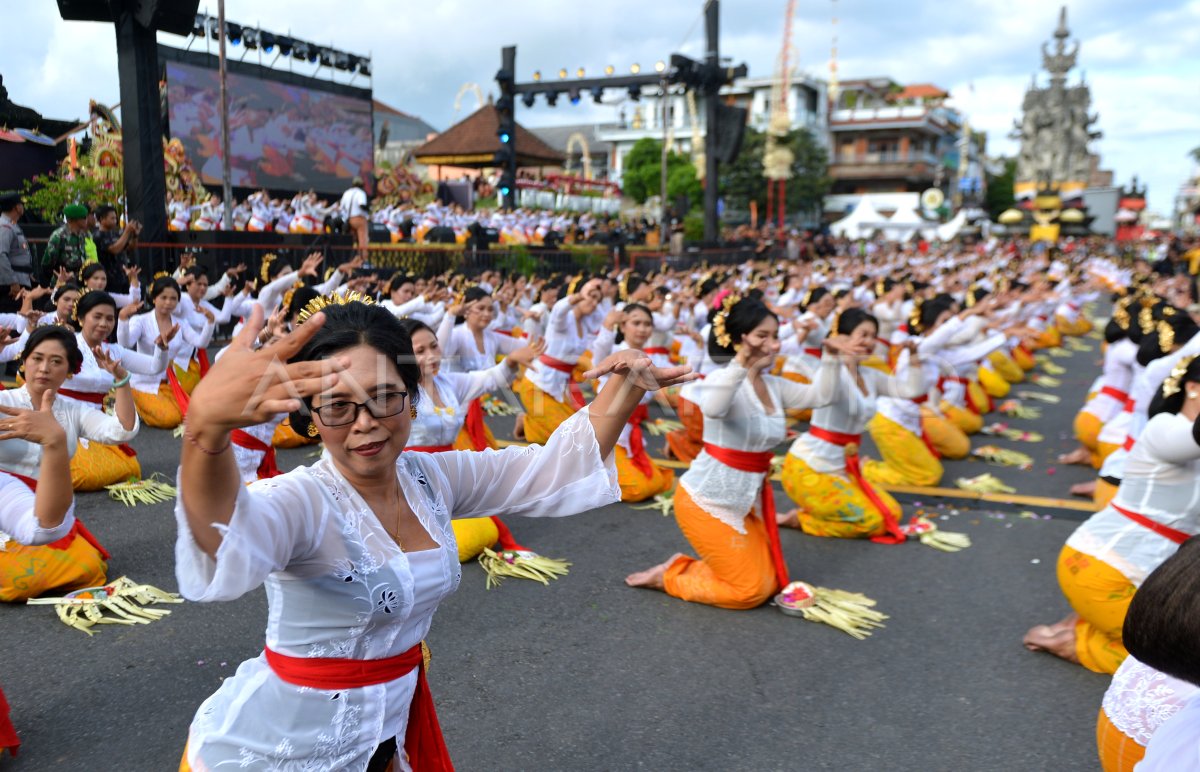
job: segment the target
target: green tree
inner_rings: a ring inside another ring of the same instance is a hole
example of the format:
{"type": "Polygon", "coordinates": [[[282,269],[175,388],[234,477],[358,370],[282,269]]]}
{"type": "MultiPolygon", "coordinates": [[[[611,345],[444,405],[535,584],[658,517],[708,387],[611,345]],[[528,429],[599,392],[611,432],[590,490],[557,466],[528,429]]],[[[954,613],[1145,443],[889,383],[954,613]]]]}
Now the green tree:
{"type": "Polygon", "coordinates": [[[1013,207],[1015,203],[1015,194],[1014,190],[1017,162],[1012,158],[1001,159],[1003,164],[1002,173],[995,175],[987,173],[987,187],[984,204],[990,219],[995,222],[1001,213],[1013,207]]]}
{"type": "MultiPolygon", "coordinates": [[[[661,193],[662,145],[660,141],[645,137],[636,143],[625,158],[622,184],[625,195],[639,203],[644,203],[647,199],[661,193]]],[[[688,196],[691,206],[696,207],[702,202],[703,188],[696,176],[694,165],[688,156],[671,151],[667,157],[667,196],[671,201],[682,195],[688,196]]]]}
{"type": "MultiPolygon", "coordinates": [[[[803,128],[791,131],[784,139],[784,144],[793,152],[792,177],[786,184],[786,208],[789,213],[814,211],[820,207],[831,186],[831,181],[827,174],[828,164],[828,153],[809,130],[803,128]]],[[[763,157],[766,145],[766,134],[747,127],[739,154],[733,162],[723,166],[720,179],[721,191],[729,208],[735,210],[748,210],[752,200],[764,211],[767,197],[767,181],[763,173],[763,157]]]]}
{"type": "Polygon", "coordinates": [[[40,217],[48,222],[54,223],[60,220],[63,208],[69,203],[82,203],[92,205],[111,202],[116,204],[119,195],[108,184],[97,179],[77,174],[73,180],[56,173],[48,173],[25,180],[23,192],[27,206],[40,217]]]}

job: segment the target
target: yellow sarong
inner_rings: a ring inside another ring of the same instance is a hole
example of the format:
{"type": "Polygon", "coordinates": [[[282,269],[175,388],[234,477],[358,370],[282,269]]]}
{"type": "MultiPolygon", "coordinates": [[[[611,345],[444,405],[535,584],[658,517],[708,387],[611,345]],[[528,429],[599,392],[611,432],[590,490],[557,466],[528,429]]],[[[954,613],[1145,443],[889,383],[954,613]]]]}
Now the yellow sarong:
{"type": "Polygon", "coordinates": [[[520,399],[526,414],[524,429],[527,441],[533,444],[544,444],[558,427],[576,412],[575,408],[548,395],[526,378],[522,378],[514,384],[513,389],[520,399]]]}
{"type": "MultiPolygon", "coordinates": [[[[941,457],[956,460],[966,458],[970,452],[970,440],[966,433],[955,422],[944,416],[936,414],[928,408],[923,408],[921,412],[922,430],[934,448],[941,457]]],[[[968,411],[961,411],[970,416],[978,417],[968,411]]]]}
{"type": "Polygon", "coordinates": [[[492,547],[497,541],[499,537],[499,531],[493,520],[489,517],[476,518],[454,519],[451,523],[457,544],[459,563],[465,563],[476,558],[483,552],[484,548],[492,547]]]}
{"type": "Polygon", "coordinates": [[[1011,384],[1015,384],[1023,382],[1025,377],[1025,372],[1018,363],[1003,350],[993,351],[988,357],[989,361],[995,369],[998,374],[1011,384]]]}
{"type": "Polygon", "coordinates": [[[121,447],[93,442],[89,442],[86,447],[80,442],[70,464],[73,489],[80,492],[102,491],[106,486],[141,478],[141,467],[136,455],[129,455],[121,447]]]}
{"type": "Polygon", "coordinates": [[[183,417],[180,409],[168,384],[164,382],[160,384],[157,394],[145,393],[134,388],[133,393],[136,409],[143,423],[149,427],[163,429],[174,429],[182,423],[183,417]]]}
{"type": "Polygon", "coordinates": [[[100,553],[85,539],[77,535],[65,549],[58,549],[47,546],[28,546],[9,542],[0,553],[0,602],[22,601],[50,592],[63,593],[88,587],[105,585],[107,566],[100,553]]]}
{"type": "Polygon", "coordinates": [[[942,464],[929,449],[921,438],[886,416],[877,413],[868,424],[868,430],[883,460],[866,460],[863,465],[863,475],[869,482],[886,485],[936,486],[940,482],[944,472],[942,464]]]}
{"type": "MultiPolygon", "coordinates": [[[[789,453],[784,463],[782,479],[784,489],[799,507],[799,523],[804,532],[812,535],[845,538],[865,538],[885,533],[883,518],[862,490],[850,478],[836,474],[824,474],[813,471],[803,459],[789,453]]],[[[886,491],[876,488],[875,492],[898,521],[902,514],[901,506],[886,491]]]]}
{"type": "Polygon", "coordinates": [[[622,502],[640,502],[670,490],[675,479],[671,469],[659,467],[651,461],[654,472],[649,478],[634,465],[625,449],[619,443],[615,448],[614,460],[618,474],[618,480],[622,493],[622,502]]]}
{"type": "MultiPolygon", "coordinates": [[[[953,405],[944,400],[940,405],[940,409],[943,415],[948,419],[966,435],[976,434],[982,429],[984,421],[982,416],[967,409],[953,405]]],[[[947,457],[951,457],[950,454],[943,454],[947,457]]]]}
{"type": "Polygon", "coordinates": [[[1076,637],[1075,652],[1083,666],[1095,672],[1113,674],[1128,655],[1122,641],[1122,628],[1129,605],[1137,588],[1119,571],[1104,561],[1080,552],[1068,546],[1064,546],[1057,562],[1057,574],[1060,586],[1071,606],[1081,616],[1075,627],[1076,637]]]}
{"type": "MultiPolygon", "coordinates": [[[[994,370],[981,366],[978,370],[978,381],[986,395],[995,399],[1002,399],[1010,393],[1011,389],[1011,384],[1004,377],[994,370]]],[[[981,404],[988,404],[986,400],[981,404]]]]}

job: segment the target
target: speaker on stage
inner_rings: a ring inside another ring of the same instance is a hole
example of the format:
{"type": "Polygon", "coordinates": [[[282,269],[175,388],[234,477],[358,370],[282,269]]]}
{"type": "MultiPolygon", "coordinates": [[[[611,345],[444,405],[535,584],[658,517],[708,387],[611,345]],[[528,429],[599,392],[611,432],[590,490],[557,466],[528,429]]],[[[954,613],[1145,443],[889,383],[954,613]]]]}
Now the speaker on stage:
{"type": "Polygon", "coordinates": [[[443,244],[453,244],[457,241],[454,230],[447,226],[437,226],[430,229],[426,234],[424,239],[426,243],[443,244]]]}
{"type": "Polygon", "coordinates": [[[370,243],[391,243],[391,232],[384,224],[371,221],[368,226],[368,235],[370,243]]]}
{"type": "Polygon", "coordinates": [[[720,163],[729,163],[736,159],[742,143],[748,114],[746,109],[722,104],[718,104],[718,115],[717,128],[713,152],[720,163]]]}

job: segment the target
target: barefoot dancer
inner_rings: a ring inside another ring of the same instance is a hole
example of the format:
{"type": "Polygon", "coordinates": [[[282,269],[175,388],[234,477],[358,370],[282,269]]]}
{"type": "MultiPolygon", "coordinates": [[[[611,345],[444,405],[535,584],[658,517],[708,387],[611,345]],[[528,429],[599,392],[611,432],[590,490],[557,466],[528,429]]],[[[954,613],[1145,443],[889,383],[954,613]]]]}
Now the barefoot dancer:
{"type": "MultiPolygon", "coordinates": [[[[661,564],[626,577],[629,586],[657,589],[680,599],[732,609],[745,609],[759,606],[789,582],[779,543],[769,479],[773,448],[786,438],[785,409],[821,406],[834,397],[838,360],[826,352],[810,386],[766,374],[779,351],[778,320],[760,300],[727,297],[715,317],[708,347],[714,358],[729,363],[708,375],[698,399],[704,414],[704,449],[681,479],[675,495],[675,516],[682,532],[701,558],[697,559],[677,554],[661,564]]],[[[828,352],[837,343],[828,339],[822,343],[828,352]]]]}
{"type": "Polygon", "coordinates": [[[422,646],[438,604],[457,587],[459,570],[450,518],[503,514],[563,517],[617,500],[615,470],[607,457],[644,391],[688,379],[686,368],[658,369],[637,352],[623,352],[600,364],[589,376],[615,375],[596,401],[560,426],[545,446],[486,452],[403,453],[411,427],[410,409],[421,378],[408,337],[391,313],[350,298],[315,315],[278,343],[253,352],[250,347],[264,320],[256,307],[244,330],[193,393],[182,445],[176,570],[182,594],[195,601],[232,600],[266,584],[270,606],[266,651],[246,662],[200,707],[191,725],[181,771],[243,766],[328,769],[386,768],[394,755],[400,769],[447,770],[451,768],[424,674],[422,646]],[[315,424],[327,450],[321,461],[244,487],[229,449],[232,429],[261,422],[280,412],[291,412],[295,421],[315,424]],[[285,378],[275,363],[288,360],[285,378]]]}

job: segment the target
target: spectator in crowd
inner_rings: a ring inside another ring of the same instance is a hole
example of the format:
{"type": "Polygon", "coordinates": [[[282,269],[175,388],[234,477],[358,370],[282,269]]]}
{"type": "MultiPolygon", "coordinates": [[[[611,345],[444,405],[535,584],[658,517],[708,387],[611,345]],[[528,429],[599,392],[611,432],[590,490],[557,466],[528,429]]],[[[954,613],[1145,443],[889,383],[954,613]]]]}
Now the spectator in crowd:
{"type": "Polygon", "coordinates": [[[358,256],[365,261],[367,255],[368,231],[368,219],[371,215],[367,195],[363,187],[363,180],[356,176],[352,181],[351,187],[344,192],[340,202],[340,208],[345,219],[350,232],[355,236],[358,249],[358,256]]]}
{"type": "Polygon", "coordinates": [[[87,259],[87,246],[90,236],[87,227],[88,208],[84,204],[74,203],[64,206],[63,213],[65,223],[57,228],[50,236],[41,263],[43,277],[49,281],[62,268],[76,275],[87,259]]]}
{"type": "Polygon", "coordinates": [[[97,248],[98,260],[104,267],[108,280],[108,291],[122,293],[127,291],[126,269],[132,264],[142,226],[140,221],[130,219],[122,229],[115,206],[105,204],[97,208],[95,214],[98,227],[94,234],[93,239],[97,248]]]}
{"type": "Polygon", "coordinates": [[[24,205],[19,193],[7,193],[0,196],[0,295],[4,300],[0,305],[0,310],[14,310],[21,290],[31,287],[33,267],[33,258],[27,241],[18,223],[24,212],[24,205]],[[7,287],[7,293],[3,292],[3,287],[7,287]]]}

